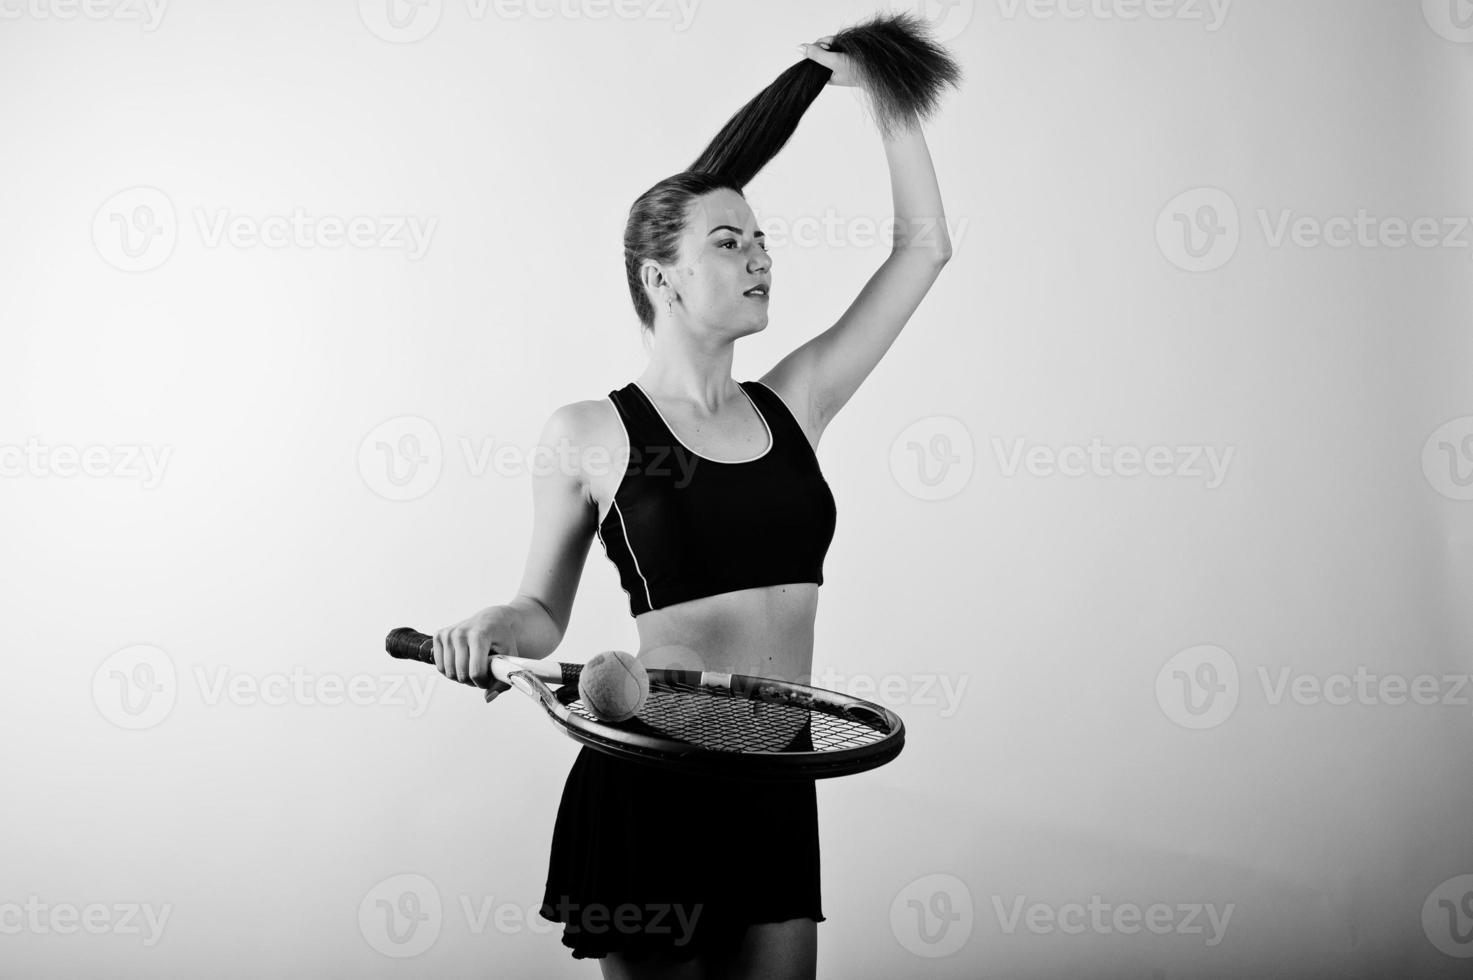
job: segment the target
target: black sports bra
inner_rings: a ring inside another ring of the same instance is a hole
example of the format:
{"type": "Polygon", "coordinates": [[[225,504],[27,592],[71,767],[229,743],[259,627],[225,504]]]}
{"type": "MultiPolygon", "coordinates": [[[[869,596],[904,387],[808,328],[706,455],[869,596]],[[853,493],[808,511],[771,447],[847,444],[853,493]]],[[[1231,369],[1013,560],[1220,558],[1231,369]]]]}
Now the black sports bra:
{"type": "Polygon", "coordinates": [[[763,453],[746,461],[726,462],[699,456],[682,444],[637,381],[609,393],[624,426],[630,447],[630,459],[607,514],[597,528],[607,557],[615,564],[633,616],[669,605],[737,590],[797,582],[823,583],[822,564],[836,527],[836,504],[805,433],[778,394],[758,380],[738,383],[764,422],[769,442],[763,453]]]}

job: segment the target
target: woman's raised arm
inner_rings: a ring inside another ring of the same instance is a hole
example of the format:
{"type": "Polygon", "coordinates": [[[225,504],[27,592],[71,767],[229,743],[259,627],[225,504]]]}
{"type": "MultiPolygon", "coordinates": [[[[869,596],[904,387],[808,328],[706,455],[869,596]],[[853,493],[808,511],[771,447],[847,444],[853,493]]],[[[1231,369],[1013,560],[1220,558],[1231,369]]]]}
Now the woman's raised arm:
{"type": "MultiPolygon", "coordinates": [[[[939,275],[952,253],[938,182],[919,120],[882,138],[890,173],[895,225],[891,253],[836,323],[783,358],[764,378],[806,401],[816,436],[855,393],[893,343],[939,275]]],[[[842,65],[842,55],[809,47],[809,57],[842,65]]],[[[848,77],[836,69],[835,80],[848,77]]]]}

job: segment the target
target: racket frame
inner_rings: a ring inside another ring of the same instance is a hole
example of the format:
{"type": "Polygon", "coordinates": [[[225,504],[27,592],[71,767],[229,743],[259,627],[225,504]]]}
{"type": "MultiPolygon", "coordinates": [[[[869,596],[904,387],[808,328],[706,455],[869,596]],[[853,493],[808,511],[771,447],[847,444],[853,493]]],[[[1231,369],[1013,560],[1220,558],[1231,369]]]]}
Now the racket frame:
{"type": "MultiPolygon", "coordinates": [[[[587,718],[573,709],[582,665],[493,654],[487,660],[492,676],[536,700],[562,731],[579,743],[618,758],[686,772],[765,781],[774,780],[831,778],[866,771],[891,762],[904,747],[904,725],[898,714],[878,704],[837,692],[782,680],[751,675],[666,668],[646,668],[652,691],[661,688],[728,696],[801,708],[820,714],[838,715],[865,725],[882,734],[873,743],[852,748],[793,752],[731,751],[708,749],[682,740],[649,735],[587,718]],[[548,685],[561,685],[556,692],[548,685]]],[[[404,634],[423,637],[407,627],[390,632],[386,645],[390,654],[434,663],[429,636],[411,647],[404,634]]]]}

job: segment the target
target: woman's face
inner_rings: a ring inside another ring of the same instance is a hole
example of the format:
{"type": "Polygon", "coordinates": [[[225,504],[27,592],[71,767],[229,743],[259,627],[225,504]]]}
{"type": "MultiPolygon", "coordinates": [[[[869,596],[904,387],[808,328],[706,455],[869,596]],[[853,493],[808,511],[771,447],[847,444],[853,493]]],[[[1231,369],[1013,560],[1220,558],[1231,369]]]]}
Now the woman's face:
{"type": "MultiPolygon", "coordinates": [[[[673,312],[692,326],[720,333],[750,334],[767,326],[769,300],[765,289],[757,293],[750,292],[755,286],[769,287],[771,262],[753,214],[744,198],[733,190],[721,189],[700,196],[692,203],[675,266],[665,271],[676,295],[673,312]]],[[[664,306],[664,296],[657,294],[656,304],[664,306]]]]}

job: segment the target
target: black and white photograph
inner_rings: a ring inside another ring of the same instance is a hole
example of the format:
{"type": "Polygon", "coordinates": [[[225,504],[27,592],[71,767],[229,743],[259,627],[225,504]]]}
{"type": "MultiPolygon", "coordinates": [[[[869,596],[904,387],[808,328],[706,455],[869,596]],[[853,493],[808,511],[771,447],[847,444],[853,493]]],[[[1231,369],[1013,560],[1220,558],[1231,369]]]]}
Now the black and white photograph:
{"type": "Polygon", "coordinates": [[[9,630],[0,703],[0,978],[291,978],[644,980],[1453,980],[1473,969],[1473,0],[0,0],[0,601],[9,630]]]}

